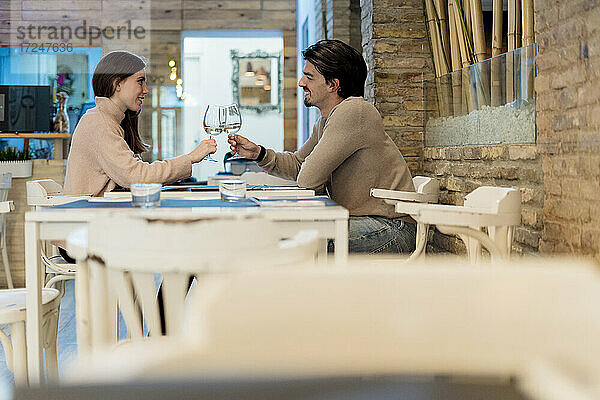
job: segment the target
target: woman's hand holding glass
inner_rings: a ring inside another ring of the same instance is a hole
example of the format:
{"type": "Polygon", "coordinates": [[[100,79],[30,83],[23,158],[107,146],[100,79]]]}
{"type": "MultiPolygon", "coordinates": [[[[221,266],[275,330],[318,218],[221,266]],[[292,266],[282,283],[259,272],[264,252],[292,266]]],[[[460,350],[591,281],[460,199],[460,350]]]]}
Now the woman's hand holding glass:
{"type": "Polygon", "coordinates": [[[200,142],[197,147],[188,154],[192,161],[192,163],[196,163],[202,161],[206,157],[211,154],[215,153],[217,149],[217,144],[215,139],[211,138],[212,139],[207,139],[200,142]]]}

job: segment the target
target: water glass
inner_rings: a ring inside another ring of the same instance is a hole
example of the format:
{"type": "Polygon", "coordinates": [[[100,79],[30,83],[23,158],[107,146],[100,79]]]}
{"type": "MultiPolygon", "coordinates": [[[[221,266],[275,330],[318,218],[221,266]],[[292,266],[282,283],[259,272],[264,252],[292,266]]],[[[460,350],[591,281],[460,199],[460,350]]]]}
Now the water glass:
{"type": "Polygon", "coordinates": [[[221,197],[221,201],[238,201],[242,200],[246,198],[246,182],[243,180],[224,180],[219,182],[219,190],[221,197]]]}
{"type": "Polygon", "coordinates": [[[161,189],[162,185],[158,183],[136,183],[131,185],[132,205],[133,207],[148,208],[158,207],[160,204],[160,197],[161,189]]]}

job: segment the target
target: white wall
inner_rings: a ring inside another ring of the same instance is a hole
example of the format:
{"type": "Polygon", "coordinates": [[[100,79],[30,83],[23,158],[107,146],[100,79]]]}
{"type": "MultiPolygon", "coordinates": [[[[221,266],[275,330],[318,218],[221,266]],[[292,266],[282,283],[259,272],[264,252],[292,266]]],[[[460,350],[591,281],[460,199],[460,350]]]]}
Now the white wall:
{"type": "MultiPolygon", "coordinates": [[[[233,65],[231,59],[230,51],[235,48],[242,54],[260,50],[272,53],[283,51],[283,38],[281,32],[273,31],[199,31],[197,32],[185,32],[182,39],[183,77],[183,85],[185,97],[183,112],[184,151],[188,152],[201,140],[208,138],[202,124],[204,112],[209,104],[225,105],[233,103],[232,86],[231,82],[233,65]]],[[[269,111],[258,114],[248,110],[242,110],[242,127],[239,133],[253,141],[266,147],[280,152],[283,148],[284,135],[283,100],[281,111],[269,111]]],[[[217,154],[213,156],[219,163],[205,161],[195,164],[193,168],[193,176],[202,180],[223,170],[223,157],[229,149],[226,135],[215,136],[218,146],[217,154]]]]}

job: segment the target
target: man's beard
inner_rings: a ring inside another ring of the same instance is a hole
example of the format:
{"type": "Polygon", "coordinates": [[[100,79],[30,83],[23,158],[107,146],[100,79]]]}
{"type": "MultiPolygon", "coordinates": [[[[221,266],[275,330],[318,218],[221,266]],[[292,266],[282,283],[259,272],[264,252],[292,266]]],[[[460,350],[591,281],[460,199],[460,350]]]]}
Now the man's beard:
{"type": "Polygon", "coordinates": [[[309,97],[305,96],[304,97],[304,104],[307,108],[308,107],[314,106],[314,104],[310,102],[309,97]]]}

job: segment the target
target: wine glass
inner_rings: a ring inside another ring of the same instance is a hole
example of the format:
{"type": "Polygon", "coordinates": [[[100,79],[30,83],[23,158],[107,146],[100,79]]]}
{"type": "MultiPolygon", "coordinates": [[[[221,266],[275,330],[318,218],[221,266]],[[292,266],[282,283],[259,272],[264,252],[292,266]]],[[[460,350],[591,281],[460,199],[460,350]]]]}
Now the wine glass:
{"type": "Polygon", "coordinates": [[[242,121],[241,114],[239,108],[237,104],[232,104],[225,107],[225,111],[226,119],[225,128],[224,128],[228,135],[237,133],[241,129],[242,121]]]}
{"type": "MultiPolygon", "coordinates": [[[[228,135],[237,133],[241,128],[242,123],[242,119],[241,114],[239,110],[239,106],[236,104],[232,104],[227,106],[226,107],[226,122],[225,129],[228,135]]],[[[238,155],[231,158],[233,159],[242,158],[238,155]]]]}
{"type": "MultiPolygon", "coordinates": [[[[225,128],[226,122],[226,108],[224,107],[213,105],[209,105],[206,110],[203,121],[203,126],[205,130],[209,135],[210,138],[223,132],[225,128]]],[[[203,159],[212,162],[217,162],[216,158],[215,160],[210,154],[203,159]]]]}

